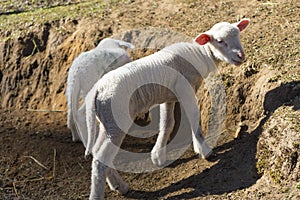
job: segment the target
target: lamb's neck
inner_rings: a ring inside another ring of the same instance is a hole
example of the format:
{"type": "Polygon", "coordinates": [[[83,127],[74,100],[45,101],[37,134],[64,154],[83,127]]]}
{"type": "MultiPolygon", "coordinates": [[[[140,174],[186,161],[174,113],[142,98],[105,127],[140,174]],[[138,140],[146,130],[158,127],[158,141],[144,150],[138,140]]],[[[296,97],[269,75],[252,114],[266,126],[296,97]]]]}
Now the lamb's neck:
{"type": "MultiPolygon", "coordinates": [[[[189,74],[190,78],[192,79],[196,78],[197,79],[199,78],[193,76],[197,76],[200,74],[202,79],[205,79],[209,74],[209,73],[217,70],[216,62],[217,62],[215,58],[212,54],[210,49],[207,45],[202,46],[194,42],[192,43],[177,43],[173,45],[169,46],[165,48],[161,51],[162,53],[166,52],[173,55],[180,60],[185,60],[183,61],[178,61],[178,63],[176,64],[184,63],[184,61],[188,63],[194,70],[189,69],[192,71],[196,70],[197,72],[198,73],[189,74]]],[[[182,66],[177,66],[179,71],[185,70],[187,68],[182,66]]],[[[188,75],[188,72],[184,73],[188,75]]]]}
{"type": "Polygon", "coordinates": [[[183,51],[180,52],[180,56],[181,56],[191,63],[197,71],[201,74],[202,78],[206,78],[210,72],[217,70],[217,66],[218,62],[212,54],[210,49],[209,46],[203,45],[205,46],[200,46],[199,44],[193,43],[191,45],[187,45],[186,48],[182,48],[183,51]]]}
{"type": "Polygon", "coordinates": [[[209,45],[207,44],[203,46],[200,46],[205,50],[207,55],[208,55],[210,59],[212,59],[216,66],[218,66],[220,62],[220,60],[216,58],[212,52],[212,51],[209,45]]]}

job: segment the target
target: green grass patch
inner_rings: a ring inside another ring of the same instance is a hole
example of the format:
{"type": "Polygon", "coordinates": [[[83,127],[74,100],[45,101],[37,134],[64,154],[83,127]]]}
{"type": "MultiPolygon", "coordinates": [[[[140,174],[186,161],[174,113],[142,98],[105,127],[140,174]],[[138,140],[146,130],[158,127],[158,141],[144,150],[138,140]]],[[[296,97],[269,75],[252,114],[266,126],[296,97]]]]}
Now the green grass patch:
{"type": "Polygon", "coordinates": [[[28,32],[33,25],[37,25],[67,19],[97,18],[98,16],[105,17],[105,14],[103,14],[103,11],[117,5],[120,1],[96,0],[92,0],[94,1],[89,1],[75,4],[63,5],[46,8],[27,9],[28,11],[17,13],[10,14],[6,15],[7,14],[0,15],[0,33],[1,35],[5,34],[5,39],[14,38],[22,36],[28,32]]]}

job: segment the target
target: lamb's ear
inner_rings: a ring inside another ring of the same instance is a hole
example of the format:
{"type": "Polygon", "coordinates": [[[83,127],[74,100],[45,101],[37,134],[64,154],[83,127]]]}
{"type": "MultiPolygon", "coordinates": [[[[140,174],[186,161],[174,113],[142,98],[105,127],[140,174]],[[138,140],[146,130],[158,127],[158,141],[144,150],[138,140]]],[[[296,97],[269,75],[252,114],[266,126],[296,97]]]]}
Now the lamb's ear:
{"type": "Polygon", "coordinates": [[[249,25],[250,21],[250,20],[245,18],[240,21],[236,23],[234,23],[239,29],[241,31],[245,30],[248,25],[249,25]]]}
{"type": "Polygon", "coordinates": [[[119,46],[122,46],[133,49],[136,47],[132,44],[124,41],[119,40],[118,42],[119,46]]]}
{"type": "Polygon", "coordinates": [[[203,33],[199,35],[195,38],[195,40],[194,41],[201,45],[204,45],[211,40],[210,36],[208,34],[204,33],[203,33]]]}

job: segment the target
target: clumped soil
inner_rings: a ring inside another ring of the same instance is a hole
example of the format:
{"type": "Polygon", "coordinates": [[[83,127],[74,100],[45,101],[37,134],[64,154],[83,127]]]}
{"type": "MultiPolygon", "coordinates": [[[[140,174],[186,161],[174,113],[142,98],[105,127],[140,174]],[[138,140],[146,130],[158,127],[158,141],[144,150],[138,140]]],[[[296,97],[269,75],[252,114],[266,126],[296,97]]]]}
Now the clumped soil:
{"type": "MultiPolygon", "coordinates": [[[[224,64],[220,65],[220,72],[226,91],[226,120],[223,132],[214,151],[214,156],[207,161],[198,158],[190,148],[177,161],[162,169],[149,173],[139,174],[120,172],[125,181],[130,184],[130,191],[124,196],[106,189],[106,199],[260,199],[275,198],[300,199],[300,113],[299,24],[300,6],[298,1],[279,1],[272,3],[265,1],[183,1],[179,0],[165,1],[141,1],[121,1],[105,8],[100,13],[98,18],[73,18],[67,17],[53,21],[45,19],[44,23],[31,24],[0,31],[0,145],[0,199],[88,199],[90,185],[91,157],[84,158],[84,148],[82,144],[72,142],[70,130],[66,126],[66,108],[65,91],[68,70],[74,58],[84,51],[92,49],[105,37],[123,38],[134,43],[138,49],[129,51],[132,58],[136,59],[154,52],[171,43],[187,40],[220,21],[233,21],[244,16],[251,19],[250,27],[240,36],[248,59],[240,67],[224,64]],[[13,31],[22,29],[22,35],[14,38],[13,31]]],[[[71,5],[75,3],[79,5],[82,1],[49,1],[46,5],[43,1],[31,6],[30,1],[20,10],[18,4],[14,6],[1,3],[0,17],[26,12],[30,15],[36,9],[71,5]]],[[[205,134],[210,118],[210,98],[207,90],[204,86],[197,93],[202,116],[201,122],[205,134]]],[[[132,150],[149,152],[154,145],[155,137],[141,141],[132,137],[125,140],[124,147],[132,150]]]]}

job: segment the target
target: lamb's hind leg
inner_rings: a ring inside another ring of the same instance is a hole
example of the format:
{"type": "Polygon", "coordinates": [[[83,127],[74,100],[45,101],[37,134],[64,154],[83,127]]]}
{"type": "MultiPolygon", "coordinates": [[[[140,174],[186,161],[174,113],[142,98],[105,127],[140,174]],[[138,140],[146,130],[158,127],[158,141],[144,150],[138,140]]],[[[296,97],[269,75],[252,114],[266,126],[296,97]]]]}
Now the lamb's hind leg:
{"type": "Polygon", "coordinates": [[[116,170],[112,168],[110,168],[108,174],[107,178],[106,180],[111,190],[114,191],[118,190],[121,194],[125,194],[127,193],[129,188],[128,184],[124,181],[123,180],[116,170]]]}
{"type": "Polygon", "coordinates": [[[173,130],[175,124],[174,115],[174,111],[175,103],[165,103],[160,105],[160,113],[159,132],[158,137],[155,145],[151,152],[151,157],[152,161],[155,165],[160,166],[164,164],[166,160],[166,148],[167,142],[171,133],[173,130]]]}
{"type": "Polygon", "coordinates": [[[77,112],[75,111],[70,111],[72,110],[68,108],[67,121],[67,127],[71,130],[72,136],[72,141],[75,142],[79,141],[81,139],[78,136],[78,135],[75,123],[73,116],[73,112],[77,112]]]}
{"type": "Polygon", "coordinates": [[[104,199],[105,185],[105,180],[106,180],[111,190],[116,191],[114,190],[118,190],[121,194],[126,194],[128,191],[128,187],[127,183],[124,182],[118,173],[115,169],[110,168],[102,162],[96,159],[93,159],[92,164],[92,176],[91,191],[89,199],[92,200],[97,199],[101,200],[104,199]]]}
{"type": "Polygon", "coordinates": [[[93,158],[92,164],[91,183],[91,190],[89,199],[91,200],[95,200],[97,199],[101,200],[104,199],[105,185],[105,178],[107,175],[109,168],[103,163],[95,158],[93,158]]]}
{"type": "Polygon", "coordinates": [[[109,168],[106,180],[109,186],[112,191],[118,191],[122,194],[126,194],[127,193],[129,188],[128,184],[124,181],[114,167],[112,162],[114,158],[117,154],[122,142],[124,138],[124,133],[120,133],[117,137],[113,137],[111,141],[112,142],[111,145],[117,145],[113,147],[112,146],[112,151],[113,151],[111,155],[113,156],[112,161],[107,161],[110,162],[110,167],[112,168],[109,168]]]}
{"type": "Polygon", "coordinates": [[[85,147],[86,147],[87,143],[87,132],[86,115],[86,108],[84,103],[78,110],[76,114],[76,118],[74,118],[75,123],[77,131],[78,136],[82,142],[85,147]]]}
{"type": "MultiPolygon", "coordinates": [[[[110,137],[105,137],[102,144],[98,147],[98,140],[93,149],[92,179],[90,199],[104,199],[105,183],[106,178],[107,178],[110,188],[114,190],[115,189],[119,190],[123,194],[128,191],[128,187],[126,183],[120,177],[115,169],[109,168],[113,166],[113,161],[118,152],[119,149],[125,135],[119,131],[118,132],[109,130],[110,137]]],[[[101,132],[98,137],[100,137],[105,133],[101,132]]],[[[100,131],[104,130],[102,128],[100,131]]]]}
{"type": "Polygon", "coordinates": [[[80,141],[79,133],[78,132],[76,126],[76,120],[75,120],[79,104],[78,99],[79,101],[80,95],[80,85],[79,81],[75,78],[74,83],[74,85],[69,86],[68,91],[68,119],[67,117],[68,126],[71,130],[72,134],[72,140],[75,142],[80,141]],[[73,88],[70,88],[71,87],[73,88]]]}

